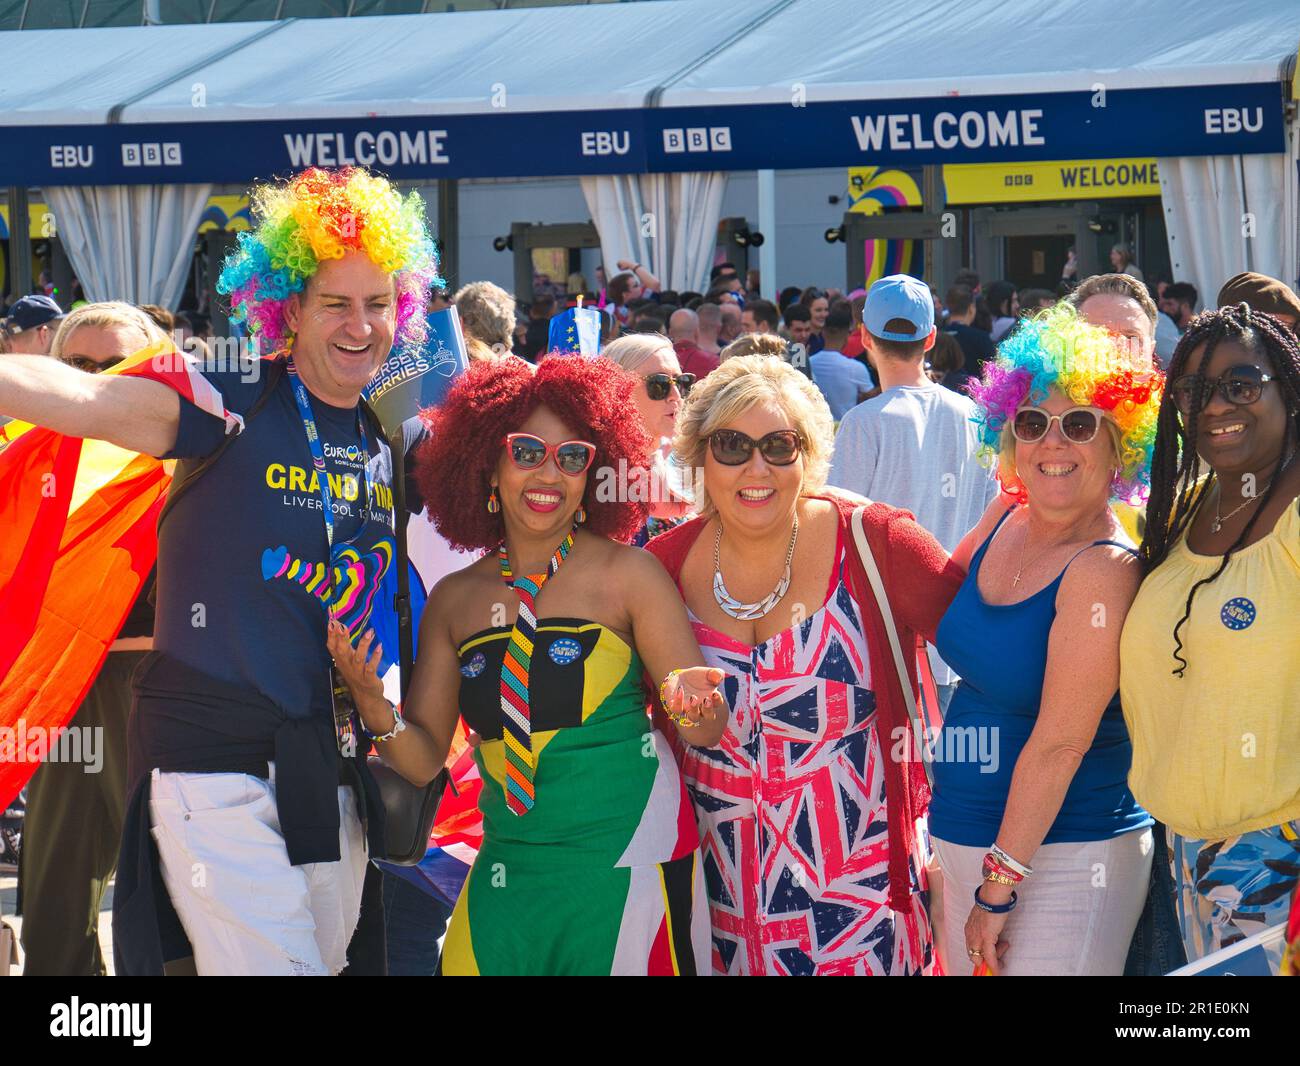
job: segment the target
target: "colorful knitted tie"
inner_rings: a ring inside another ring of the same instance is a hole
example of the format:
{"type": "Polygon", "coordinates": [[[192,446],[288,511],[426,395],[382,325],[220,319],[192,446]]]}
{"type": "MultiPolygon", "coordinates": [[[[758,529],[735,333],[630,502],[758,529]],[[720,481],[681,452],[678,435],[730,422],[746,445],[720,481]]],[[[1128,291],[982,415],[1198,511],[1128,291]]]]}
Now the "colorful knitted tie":
{"type": "Polygon", "coordinates": [[[537,621],[536,599],[547,580],[554,575],[572,547],[575,538],[572,530],[554,553],[546,573],[523,576],[515,581],[504,542],[499,549],[500,571],[504,582],[519,594],[520,604],[516,621],[511,632],[501,671],[500,698],[503,721],[503,739],[505,747],[506,797],[508,810],[518,816],[533,808],[535,795],[534,784],[535,760],[531,745],[531,721],[529,701],[529,674],[537,621]]]}

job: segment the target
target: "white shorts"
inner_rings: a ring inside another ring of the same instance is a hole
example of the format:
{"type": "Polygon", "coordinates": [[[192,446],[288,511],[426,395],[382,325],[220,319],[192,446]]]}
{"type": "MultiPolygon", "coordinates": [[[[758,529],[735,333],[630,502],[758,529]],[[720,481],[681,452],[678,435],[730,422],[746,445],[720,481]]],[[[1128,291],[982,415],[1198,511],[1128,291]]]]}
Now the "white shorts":
{"type": "Polygon", "coordinates": [[[152,834],[158,848],[165,887],[194,950],[195,966],[199,975],[335,975],[345,967],[347,948],[358,921],[363,882],[367,863],[366,842],[351,787],[338,787],[341,861],[291,866],[277,815],[273,764],[269,780],[238,773],[168,773],[152,770],[150,806],[152,834]]]}
{"type": "MultiPolygon", "coordinates": [[[[1098,841],[1041,845],[1032,857],[1033,872],[1017,889],[1019,903],[1004,926],[1003,935],[1010,945],[1000,971],[1007,976],[1121,976],[1130,944],[1148,894],[1153,856],[1153,834],[1149,828],[1098,841]]],[[[966,953],[965,924],[974,906],[974,891],[983,883],[983,858],[989,849],[959,845],[933,838],[942,873],[943,923],[936,931],[940,957],[947,975],[969,976],[974,968],[966,953]]]]}

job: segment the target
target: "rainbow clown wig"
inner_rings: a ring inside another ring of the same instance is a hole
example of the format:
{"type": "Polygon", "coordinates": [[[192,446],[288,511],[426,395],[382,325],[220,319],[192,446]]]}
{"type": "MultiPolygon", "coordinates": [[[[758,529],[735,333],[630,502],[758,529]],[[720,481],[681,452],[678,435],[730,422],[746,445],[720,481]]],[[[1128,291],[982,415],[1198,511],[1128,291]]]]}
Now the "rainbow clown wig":
{"type": "Polygon", "coordinates": [[[413,192],[405,199],[388,180],[359,167],[327,169],[313,167],[283,181],[256,186],[252,192],[254,228],[238,234],[238,246],[226,259],[216,287],[218,292],[230,297],[232,321],[243,323],[265,353],[291,346],[292,337],[283,312],[290,295],[301,292],[322,261],[361,251],[374,263],[394,275],[396,315],[394,347],[400,351],[419,347],[426,340],[426,316],[430,287],[438,282],[436,257],[419,195],[413,192]]]}
{"type": "Polygon", "coordinates": [[[996,357],[985,365],[982,380],[969,388],[975,403],[981,458],[990,464],[996,459],[999,479],[1005,491],[1025,500],[1025,489],[1014,468],[1015,442],[1010,428],[1018,407],[1042,403],[1054,388],[1078,405],[1095,407],[1107,413],[1107,424],[1117,445],[1118,471],[1111,485],[1111,499],[1137,505],[1145,501],[1150,491],[1150,469],[1164,378],[1152,360],[1104,329],[1081,320],[1072,306],[1059,304],[1025,321],[999,345],[996,357]]]}

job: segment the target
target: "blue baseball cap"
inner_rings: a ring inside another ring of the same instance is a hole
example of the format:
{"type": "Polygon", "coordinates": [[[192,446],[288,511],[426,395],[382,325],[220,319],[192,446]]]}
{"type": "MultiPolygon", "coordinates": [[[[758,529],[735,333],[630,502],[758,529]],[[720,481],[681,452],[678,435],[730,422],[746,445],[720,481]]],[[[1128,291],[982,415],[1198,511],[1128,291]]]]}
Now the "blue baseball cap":
{"type": "Polygon", "coordinates": [[[48,324],[64,317],[64,313],[53,299],[42,294],[24,296],[16,301],[10,308],[4,324],[11,332],[16,333],[48,324]]]}
{"type": "Polygon", "coordinates": [[[912,342],[924,340],[934,328],[934,307],[931,292],[925,283],[909,275],[899,274],[881,278],[872,285],[867,295],[863,313],[863,322],[870,334],[883,340],[898,342],[912,342]],[[914,327],[909,331],[885,328],[889,324],[899,325],[900,319],[914,327]]]}

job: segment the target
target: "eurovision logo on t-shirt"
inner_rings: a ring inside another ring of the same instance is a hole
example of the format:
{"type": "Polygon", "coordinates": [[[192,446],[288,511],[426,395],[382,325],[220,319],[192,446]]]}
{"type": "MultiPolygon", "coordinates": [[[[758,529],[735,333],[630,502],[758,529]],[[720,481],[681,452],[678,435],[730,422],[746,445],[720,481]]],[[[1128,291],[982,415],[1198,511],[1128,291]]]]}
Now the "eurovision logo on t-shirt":
{"type": "Polygon", "coordinates": [[[398,433],[402,424],[417,416],[420,411],[441,402],[458,376],[467,369],[468,361],[463,333],[456,308],[450,307],[427,316],[428,336],[424,347],[416,354],[393,351],[364,391],[365,397],[379,417],[385,433],[390,439],[398,433]]]}
{"type": "Polygon", "coordinates": [[[263,550],[261,562],[262,578],[267,581],[281,579],[301,587],[307,593],[317,598],[333,617],[344,624],[354,639],[362,634],[370,619],[376,593],[393,559],[394,545],[391,537],[379,536],[366,552],[350,543],[334,547],[329,573],[324,562],[300,559],[283,545],[263,550]]]}

